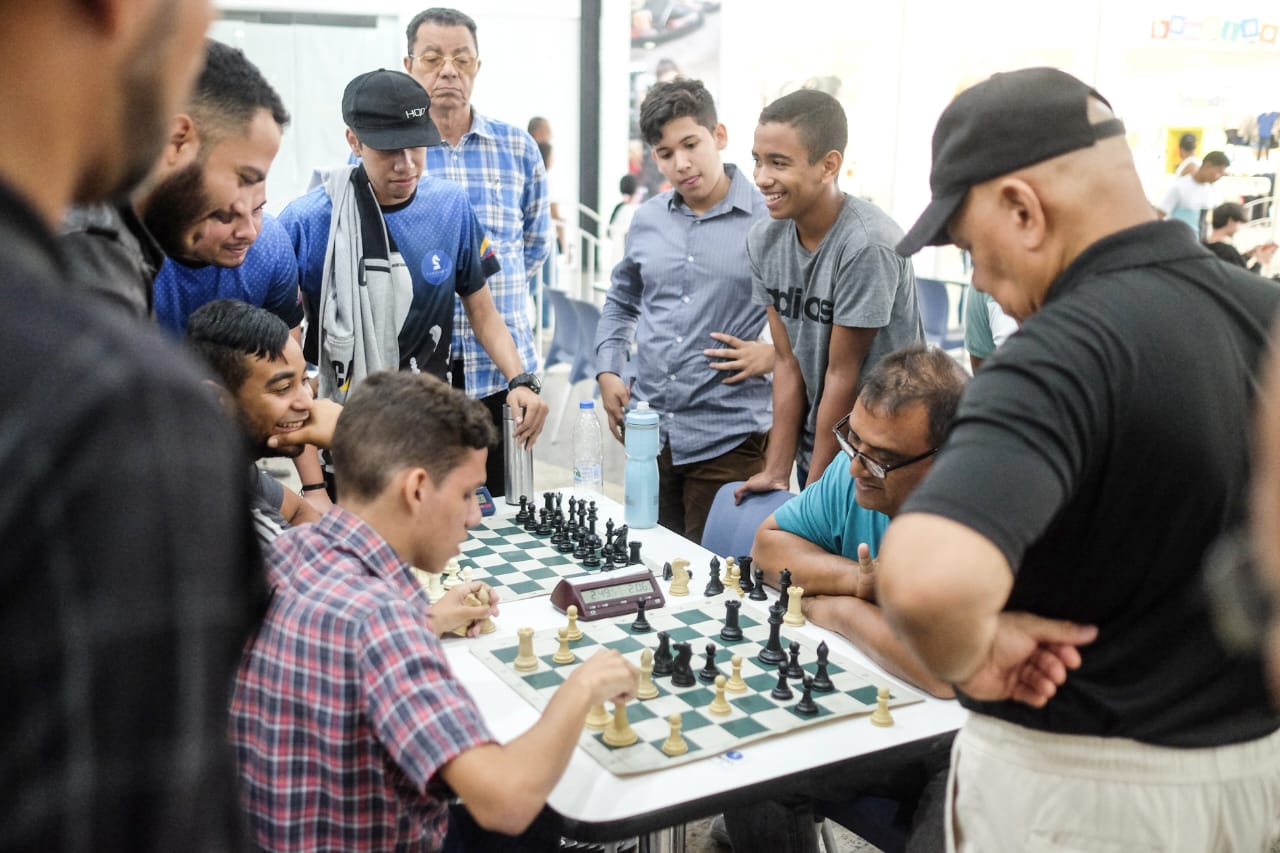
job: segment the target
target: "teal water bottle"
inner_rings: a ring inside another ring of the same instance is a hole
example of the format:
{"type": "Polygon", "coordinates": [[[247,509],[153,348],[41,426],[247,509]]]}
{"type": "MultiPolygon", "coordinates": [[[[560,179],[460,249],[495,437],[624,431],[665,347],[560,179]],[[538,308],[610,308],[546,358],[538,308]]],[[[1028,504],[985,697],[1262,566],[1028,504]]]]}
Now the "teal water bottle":
{"type": "Polygon", "coordinates": [[[652,528],[656,525],[658,516],[658,472],[657,459],[659,448],[659,414],[649,408],[647,401],[640,401],[625,417],[625,450],[627,458],[624,475],[625,523],[632,529],[652,528]]]}

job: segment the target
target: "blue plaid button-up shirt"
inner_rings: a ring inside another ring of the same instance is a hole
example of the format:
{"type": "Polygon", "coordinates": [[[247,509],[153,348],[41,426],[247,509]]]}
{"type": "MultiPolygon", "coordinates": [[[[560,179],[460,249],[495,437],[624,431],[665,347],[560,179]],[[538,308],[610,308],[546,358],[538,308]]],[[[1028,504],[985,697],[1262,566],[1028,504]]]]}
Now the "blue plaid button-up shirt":
{"type": "MultiPolygon", "coordinates": [[[[465,187],[473,208],[497,254],[502,270],[487,280],[496,306],[510,331],[526,372],[537,370],[537,357],[528,308],[529,282],[547,258],[550,244],[550,220],[545,168],[536,143],[523,129],[478,114],[473,108],[471,128],[454,147],[446,141],[427,149],[425,173],[455,182],[465,187]]],[[[470,397],[481,398],[506,389],[508,382],[475,337],[459,299],[455,303],[453,358],[464,360],[466,389],[470,397]]]]}

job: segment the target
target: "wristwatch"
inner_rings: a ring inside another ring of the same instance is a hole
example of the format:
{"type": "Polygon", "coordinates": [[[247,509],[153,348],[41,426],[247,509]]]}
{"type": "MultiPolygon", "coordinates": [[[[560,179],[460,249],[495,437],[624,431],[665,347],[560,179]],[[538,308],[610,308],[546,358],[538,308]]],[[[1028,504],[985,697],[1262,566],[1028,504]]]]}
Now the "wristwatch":
{"type": "Polygon", "coordinates": [[[541,383],[535,374],[525,372],[518,375],[511,379],[508,383],[508,390],[512,391],[518,387],[527,387],[536,394],[539,394],[541,389],[541,383]]]}

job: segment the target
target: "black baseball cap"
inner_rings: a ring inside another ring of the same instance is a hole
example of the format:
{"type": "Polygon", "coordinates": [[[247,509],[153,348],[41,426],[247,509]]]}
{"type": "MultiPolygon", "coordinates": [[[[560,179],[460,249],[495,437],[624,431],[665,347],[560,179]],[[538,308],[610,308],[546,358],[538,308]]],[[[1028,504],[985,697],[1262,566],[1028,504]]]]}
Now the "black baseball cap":
{"type": "Polygon", "coordinates": [[[906,257],[926,246],[952,243],[946,227],[972,186],[1072,151],[1092,146],[1096,141],[1125,133],[1123,123],[1115,118],[1094,124],[1088,119],[1087,100],[1093,96],[1109,107],[1109,102],[1085,83],[1059,69],[1040,67],[996,74],[959,94],[941,114],[932,139],[931,202],[895,250],[906,257]]]}
{"type": "Polygon", "coordinates": [[[343,120],[355,133],[361,143],[377,150],[391,150],[439,145],[442,139],[429,115],[430,99],[425,89],[412,77],[402,72],[379,69],[357,76],[346,86],[342,101],[343,120]]]}

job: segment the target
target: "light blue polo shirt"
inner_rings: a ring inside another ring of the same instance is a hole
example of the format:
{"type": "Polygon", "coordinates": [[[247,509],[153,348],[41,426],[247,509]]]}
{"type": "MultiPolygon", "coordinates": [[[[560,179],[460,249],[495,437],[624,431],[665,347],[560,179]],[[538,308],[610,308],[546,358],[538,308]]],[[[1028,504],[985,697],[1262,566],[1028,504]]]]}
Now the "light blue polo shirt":
{"type": "Polygon", "coordinates": [[[868,543],[873,559],[877,554],[880,541],[890,521],[887,515],[861,507],[856,500],[854,479],[851,475],[848,457],[843,453],[838,453],[817,481],[806,487],[799,495],[780,506],[773,514],[780,529],[815,543],[828,552],[856,561],[859,543],[868,543]]]}

